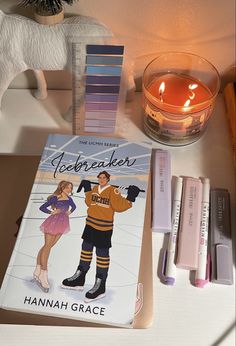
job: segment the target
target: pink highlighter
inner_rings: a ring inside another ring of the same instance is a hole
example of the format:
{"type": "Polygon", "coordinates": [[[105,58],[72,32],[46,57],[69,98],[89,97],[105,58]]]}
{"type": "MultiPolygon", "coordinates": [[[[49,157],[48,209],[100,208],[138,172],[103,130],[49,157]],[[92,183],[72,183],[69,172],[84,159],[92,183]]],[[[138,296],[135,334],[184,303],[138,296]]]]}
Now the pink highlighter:
{"type": "Polygon", "coordinates": [[[178,246],[178,254],[176,264],[177,267],[189,270],[196,270],[198,266],[198,256],[200,241],[200,232],[201,214],[202,192],[202,183],[200,179],[193,178],[189,177],[183,177],[183,186],[181,212],[179,233],[178,246]]]}

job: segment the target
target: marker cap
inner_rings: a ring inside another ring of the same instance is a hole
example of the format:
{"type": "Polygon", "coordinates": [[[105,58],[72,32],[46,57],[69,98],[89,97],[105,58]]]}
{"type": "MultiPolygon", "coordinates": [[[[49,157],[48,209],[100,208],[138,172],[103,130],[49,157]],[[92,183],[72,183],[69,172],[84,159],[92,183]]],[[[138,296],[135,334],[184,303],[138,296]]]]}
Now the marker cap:
{"type": "Polygon", "coordinates": [[[202,192],[202,201],[205,202],[209,202],[210,195],[209,191],[210,193],[210,179],[208,178],[203,177],[199,178],[201,179],[203,185],[202,192]]]}
{"type": "Polygon", "coordinates": [[[204,288],[205,285],[209,282],[210,278],[210,255],[207,256],[206,271],[206,278],[204,279],[195,279],[195,286],[199,288],[204,288]]]}
{"type": "Polygon", "coordinates": [[[164,253],[162,261],[162,268],[161,272],[162,278],[163,283],[170,286],[173,286],[175,282],[175,278],[174,277],[170,277],[165,275],[166,268],[167,256],[167,249],[164,253]]]}
{"type": "Polygon", "coordinates": [[[182,190],[182,186],[183,178],[181,177],[175,177],[175,192],[173,198],[175,198],[175,200],[179,201],[181,200],[182,190]]]}

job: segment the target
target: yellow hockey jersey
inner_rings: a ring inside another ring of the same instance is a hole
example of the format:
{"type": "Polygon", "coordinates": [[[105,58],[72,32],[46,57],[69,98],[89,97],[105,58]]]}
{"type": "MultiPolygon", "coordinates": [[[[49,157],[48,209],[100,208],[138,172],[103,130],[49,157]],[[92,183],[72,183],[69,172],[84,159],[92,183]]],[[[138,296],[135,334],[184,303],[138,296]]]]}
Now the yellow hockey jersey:
{"type": "Polygon", "coordinates": [[[113,229],[113,221],[115,212],[122,212],[132,207],[132,203],[122,196],[121,195],[118,189],[112,186],[108,185],[102,188],[98,185],[93,188],[92,191],[86,192],[86,196],[85,201],[88,207],[87,212],[86,224],[91,226],[96,229],[101,231],[105,231],[113,229]]]}

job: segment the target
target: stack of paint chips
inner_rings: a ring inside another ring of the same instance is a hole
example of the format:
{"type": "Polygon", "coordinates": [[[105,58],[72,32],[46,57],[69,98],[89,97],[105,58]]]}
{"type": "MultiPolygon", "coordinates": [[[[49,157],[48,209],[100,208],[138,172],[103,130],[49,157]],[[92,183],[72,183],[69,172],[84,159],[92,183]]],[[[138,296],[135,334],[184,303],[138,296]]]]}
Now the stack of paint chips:
{"type": "Polygon", "coordinates": [[[87,45],[86,50],[85,88],[85,109],[84,130],[85,132],[108,133],[114,133],[115,131],[116,118],[118,107],[123,60],[124,46],[120,45],[87,45]]]}

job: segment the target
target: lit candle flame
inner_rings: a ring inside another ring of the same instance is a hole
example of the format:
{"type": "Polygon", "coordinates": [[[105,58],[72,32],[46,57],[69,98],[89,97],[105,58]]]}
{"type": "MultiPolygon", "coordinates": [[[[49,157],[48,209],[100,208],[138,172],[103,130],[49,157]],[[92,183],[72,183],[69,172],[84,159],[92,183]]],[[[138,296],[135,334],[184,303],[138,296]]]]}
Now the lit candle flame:
{"type": "Polygon", "coordinates": [[[190,84],[189,87],[190,90],[193,90],[197,88],[198,86],[198,84],[190,84]]]}
{"type": "Polygon", "coordinates": [[[163,81],[160,85],[159,89],[159,93],[163,93],[165,90],[165,82],[163,81]]]}
{"type": "Polygon", "coordinates": [[[189,84],[189,88],[191,95],[190,93],[189,99],[192,100],[195,98],[195,93],[192,91],[198,87],[198,84],[189,84]]]}
{"type": "Polygon", "coordinates": [[[195,98],[195,93],[191,91],[191,95],[189,95],[189,99],[192,100],[195,98]]]}
{"type": "Polygon", "coordinates": [[[161,102],[163,102],[163,94],[165,90],[165,82],[162,82],[160,85],[159,89],[159,93],[161,102]]]}
{"type": "Polygon", "coordinates": [[[188,107],[190,104],[191,100],[189,99],[184,103],[184,107],[188,107]]]}

